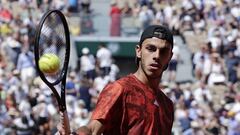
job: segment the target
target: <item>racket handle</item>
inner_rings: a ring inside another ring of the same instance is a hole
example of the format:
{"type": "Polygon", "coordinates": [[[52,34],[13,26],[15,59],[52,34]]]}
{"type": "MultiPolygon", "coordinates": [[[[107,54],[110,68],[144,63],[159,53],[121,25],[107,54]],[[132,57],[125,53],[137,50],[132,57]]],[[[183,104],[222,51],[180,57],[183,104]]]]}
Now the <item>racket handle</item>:
{"type": "Polygon", "coordinates": [[[70,135],[71,132],[70,127],[68,116],[66,109],[64,112],[60,112],[61,118],[61,124],[64,134],[65,135],[70,135]]]}

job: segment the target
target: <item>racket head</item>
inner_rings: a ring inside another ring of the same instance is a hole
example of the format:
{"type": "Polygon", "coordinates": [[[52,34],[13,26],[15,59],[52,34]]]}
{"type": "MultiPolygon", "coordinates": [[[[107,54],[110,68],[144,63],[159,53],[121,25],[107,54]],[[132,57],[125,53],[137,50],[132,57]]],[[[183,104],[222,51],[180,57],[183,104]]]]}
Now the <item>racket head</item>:
{"type": "Polygon", "coordinates": [[[70,36],[67,22],[64,16],[61,11],[57,10],[50,10],[43,15],[37,28],[37,30],[35,38],[34,50],[36,66],[37,71],[42,80],[48,85],[55,85],[59,83],[66,78],[70,54],[70,36]],[[39,60],[43,55],[48,53],[53,54],[54,54],[58,56],[60,60],[60,67],[59,71],[53,74],[51,74],[45,73],[40,70],[39,64],[39,60]]]}
{"type": "Polygon", "coordinates": [[[34,50],[36,69],[40,77],[48,86],[52,91],[56,98],[59,105],[59,109],[63,112],[66,108],[65,97],[65,88],[67,72],[70,55],[70,35],[68,25],[66,20],[65,17],[61,11],[57,10],[51,10],[47,12],[46,12],[41,19],[37,28],[35,38],[34,50]],[[48,53],[56,55],[60,60],[60,67],[58,71],[56,73],[52,74],[45,73],[40,70],[39,59],[45,54],[50,54],[48,53]],[[54,86],[58,84],[61,83],[60,92],[58,92],[54,86]]]}

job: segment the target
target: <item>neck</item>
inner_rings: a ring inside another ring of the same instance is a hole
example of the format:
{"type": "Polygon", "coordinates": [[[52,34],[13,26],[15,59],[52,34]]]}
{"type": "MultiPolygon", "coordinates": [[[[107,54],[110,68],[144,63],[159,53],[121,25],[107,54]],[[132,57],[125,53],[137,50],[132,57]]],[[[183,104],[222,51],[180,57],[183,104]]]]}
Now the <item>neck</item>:
{"type": "Polygon", "coordinates": [[[140,81],[148,86],[154,90],[158,89],[159,88],[159,84],[160,82],[161,76],[156,78],[152,78],[147,76],[144,72],[142,72],[139,70],[137,70],[134,74],[139,81],[140,79],[140,81]]]}

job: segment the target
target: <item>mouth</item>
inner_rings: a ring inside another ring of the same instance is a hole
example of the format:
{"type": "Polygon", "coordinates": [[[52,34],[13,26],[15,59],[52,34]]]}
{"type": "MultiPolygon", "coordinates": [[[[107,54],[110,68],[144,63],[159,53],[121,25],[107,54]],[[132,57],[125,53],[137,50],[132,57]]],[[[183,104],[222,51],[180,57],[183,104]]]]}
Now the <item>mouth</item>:
{"type": "Polygon", "coordinates": [[[156,63],[152,63],[154,64],[150,64],[150,69],[155,70],[160,69],[160,65],[156,63]]]}

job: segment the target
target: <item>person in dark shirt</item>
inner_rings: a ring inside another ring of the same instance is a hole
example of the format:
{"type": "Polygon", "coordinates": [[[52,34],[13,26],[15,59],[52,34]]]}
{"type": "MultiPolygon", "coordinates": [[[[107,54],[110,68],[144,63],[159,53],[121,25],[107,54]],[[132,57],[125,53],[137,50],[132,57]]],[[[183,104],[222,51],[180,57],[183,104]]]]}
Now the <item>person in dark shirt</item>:
{"type": "Polygon", "coordinates": [[[173,40],[173,36],[170,30],[166,26],[153,25],[146,28],[143,32],[139,44],[135,47],[136,55],[136,61],[138,68],[136,72],[128,75],[114,82],[107,85],[100,94],[98,100],[97,104],[92,114],[90,122],[85,126],[80,127],[74,134],[83,135],[96,135],[96,134],[113,135],[171,135],[171,132],[174,119],[174,113],[173,102],[160,90],[159,85],[163,71],[167,69],[168,64],[172,56],[173,40]]]}

